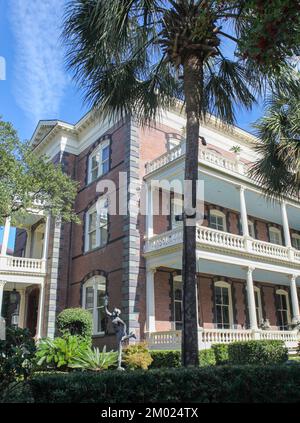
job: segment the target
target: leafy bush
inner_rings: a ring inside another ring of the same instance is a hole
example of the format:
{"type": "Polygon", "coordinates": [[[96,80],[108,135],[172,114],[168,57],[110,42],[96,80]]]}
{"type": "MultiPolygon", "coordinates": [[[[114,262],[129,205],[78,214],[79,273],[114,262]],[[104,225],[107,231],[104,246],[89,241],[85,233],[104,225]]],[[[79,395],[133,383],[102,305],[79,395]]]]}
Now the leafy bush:
{"type": "Polygon", "coordinates": [[[35,352],[35,343],[30,334],[29,330],[25,329],[8,327],[6,330],[6,340],[0,340],[0,400],[4,400],[5,398],[11,391],[16,389],[20,381],[25,380],[31,375],[33,368],[33,360],[35,352]]]}
{"type": "Polygon", "coordinates": [[[215,356],[214,351],[213,349],[205,349],[199,351],[199,363],[201,367],[207,366],[211,366],[216,365],[216,360],[215,356]]]}
{"type": "Polygon", "coordinates": [[[213,344],[212,347],[213,353],[214,351],[215,360],[217,365],[222,365],[227,364],[229,359],[228,352],[228,344],[213,344]]]}
{"type": "Polygon", "coordinates": [[[89,346],[85,339],[79,336],[66,334],[62,337],[58,337],[53,340],[48,338],[42,339],[39,344],[36,354],[37,362],[38,366],[43,366],[43,368],[51,368],[60,370],[64,371],[68,369],[70,365],[74,364],[76,359],[89,348],[89,346]]]}
{"type": "Polygon", "coordinates": [[[58,316],[56,320],[57,324],[58,330],[63,334],[67,332],[72,335],[76,335],[84,337],[91,340],[92,334],[92,317],[90,312],[84,309],[80,308],[71,308],[63,310],[58,316]]]}
{"type": "Polygon", "coordinates": [[[124,349],[124,354],[123,358],[124,362],[129,369],[142,369],[147,370],[148,368],[151,364],[153,360],[149,351],[147,347],[146,343],[140,343],[136,344],[130,345],[124,349]]]}
{"type": "Polygon", "coordinates": [[[275,403],[300,402],[300,366],[276,365],[278,366],[224,366],[193,368],[167,369],[127,372],[107,371],[98,373],[80,372],[49,374],[35,376],[29,380],[30,394],[35,403],[150,403],[161,402],[180,403],[184,402],[203,403],[261,403],[270,402],[275,403]]]}
{"type": "Polygon", "coordinates": [[[163,350],[159,351],[154,350],[150,350],[150,353],[153,360],[151,365],[150,368],[177,368],[181,366],[181,352],[177,350],[163,350]]]}
{"type": "Polygon", "coordinates": [[[74,358],[73,363],[69,364],[69,367],[75,369],[79,369],[96,371],[100,371],[105,370],[116,365],[118,357],[118,353],[113,351],[107,353],[105,345],[101,353],[98,348],[88,348],[80,352],[77,357],[74,358]]]}
{"type": "Polygon", "coordinates": [[[228,352],[229,360],[231,364],[259,364],[264,365],[271,364],[280,364],[286,362],[288,358],[288,351],[285,346],[284,341],[276,340],[256,340],[251,341],[241,342],[236,342],[229,344],[228,348],[228,352]]]}

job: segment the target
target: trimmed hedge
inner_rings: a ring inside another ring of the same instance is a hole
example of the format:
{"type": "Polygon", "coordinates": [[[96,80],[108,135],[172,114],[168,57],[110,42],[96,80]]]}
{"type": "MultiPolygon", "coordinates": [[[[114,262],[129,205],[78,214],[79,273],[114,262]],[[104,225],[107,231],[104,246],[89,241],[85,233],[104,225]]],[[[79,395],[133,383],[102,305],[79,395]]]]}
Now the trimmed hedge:
{"type": "Polygon", "coordinates": [[[183,402],[206,403],[217,402],[232,403],[290,402],[300,402],[300,366],[280,365],[282,366],[222,366],[184,369],[166,369],[128,372],[108,371],[100,373],[84,372],[76,372],[68,374],[57,374],[36,376],[29,381],[30,399],[37,403],[145,403],[166,402],[179,403],[183,402]]]}
{"type": "Polygon", "coordinates": [[[288,360],[288,351],[285,346],[284,341],[278,340],[261,340],[257,341],[253,340],[254,341],[236,342],[228,345],[228,354],[229,362],[236,365],[253,364],[268,365],[282,364],[288,360]]]}
{"type": "Polygon", "coordinates": [[[228,351],[228,344],[213,344],[212,346],[212,350],[213,350],[217,366],[218,365],[222,365],[227,364],[229,360],[228,351]]]}
{"type": "Polygon", "coordinates": [[[92,336],[92,317],[89,311],[81,308],[71,308],[63,310],[58,316],[56,320],[58,329],[61,333],[69,332],[72,335],[76,335],[81,336],[90,340],[92,336]]]}
{"type": "MultiPolygon", "coordinates": [[[[153,369],[164,368],[177,368],[181,367],[181,352],[177,350],[164,350],[160,351],[150,350],[150,353],[153,360],[151,365],[149,368],[153,369]]],[[[199,360],[200,366],[208,366],[215,365],[216,363],[215,357],[214,353],[212,349],[207,349],[199,351],[199,360]]]]}

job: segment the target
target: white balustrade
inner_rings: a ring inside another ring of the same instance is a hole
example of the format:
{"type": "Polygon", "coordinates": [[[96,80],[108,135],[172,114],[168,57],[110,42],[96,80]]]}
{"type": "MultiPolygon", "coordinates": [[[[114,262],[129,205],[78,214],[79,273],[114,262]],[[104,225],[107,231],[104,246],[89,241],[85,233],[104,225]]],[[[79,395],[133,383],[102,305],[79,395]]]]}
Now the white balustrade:
{"type": "Polygon", "coordinates": [[[41,259],[26,258],[10,256],[0,256],[0,270],[1,272],[5,271],[12,272],[29,273],[33,273],[38,274],[45,273],[46,269],[46,261],[41,259]]]}
{"type": "Polygon", "coordinates": [[[162,167],[171,162],[172,162],[180,157],[184,154],[184,148],[183,144],[179,144],[178,146],[174,147],[171,151],[164,154],[160,156],[156,159],[146,164],[146,174],[150,173],[162,167]]]}
{"type": "Polygon", "coordinates": [[[214,245],[233,249],[244,250],[244,238],[241,236],[209,228],[210,227],[197,227],[196,238],[199,243],[211,244],[214,245]]]}
{"type": "Polygon", "coordinates": [[[298,262],[300,262],[300,251],[295,250],[294,253],[294,260],[298,262]]]}
{"type": "Polygon", "coordinates": [[[175,228],[177,229],[166,232],[162,234],[156,235],[146,241],[144,250],[146,251],[144,252],[156,251],[157,249],[166,248],[183,242],[183,233],[182,228],[175,228]]]}
{"type": "Polygon", "coordinates": [[[252,251],[257,254],[264,256],[275,257],[273,258],[279,259],[283,259],[287,260],[289,259],[288,248],[278,245],[258,240],[253,240],[252,243],[252,251]]]}
{"type": "MultiPolygon", "coordinates": [[[[300,339],[300,337],[297,331],[268,331],[260,330],[256,331],[239,329],[202,329],[198,331],[199,349],[203,349],[210,348],[213,344],[220,343],[228,344],[228,343],[253,340],[283,340],[289,348],[295,347],[300,339]]],[[[147,334],[147,341],[150,349],[159,349],[163,350],[172,349],[181,349],[181,331],[166,331],[164,332],[153,332],[147,334]]]]}

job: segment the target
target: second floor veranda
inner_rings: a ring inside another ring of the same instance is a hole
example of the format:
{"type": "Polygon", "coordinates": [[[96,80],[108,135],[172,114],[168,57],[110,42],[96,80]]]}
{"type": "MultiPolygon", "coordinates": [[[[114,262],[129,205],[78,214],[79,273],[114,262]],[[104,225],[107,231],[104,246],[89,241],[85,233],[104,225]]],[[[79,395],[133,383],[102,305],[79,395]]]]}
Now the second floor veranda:
{"type": "MultiPolygon", "coordinates": [[[[300,269],[300,203],[295,199],[288,198],[283,201],[272,201],[264,196],[260,188],[247,178],[242,179],[232,175],[221,173],[218,169],[204,168],[200,163],[198,178],[203,185],[202,198],[203,219],[197,222],[196,239],[198,247],[217,251],[222,254],[239,255],[270,262],[281,262],[300,269]]],[[[175,192],[179,182],[183,187],[184,161],[162,169],[158,172],[145,177],[148,186],[147,197],[146,233],[144,251],[145,255],[162,254],[168,249],[181,248],[183,239],[182,222],[177,222],[175,216],[181,213],[183,200],[182,192],[175,192]],[[170,206],[161,206],[165,196],[170,206]],[[156,214],[155,201],[159,202],[159,215],[156,214]],[[164,190],[169,183],[170,190],[164,190]],[[154,188],[150,183],[155,179],[154,188]],[[166,215],[161,216],[163,208],[166,215]],[[169,216],[166,211],[169,207],[169,216]]]]}

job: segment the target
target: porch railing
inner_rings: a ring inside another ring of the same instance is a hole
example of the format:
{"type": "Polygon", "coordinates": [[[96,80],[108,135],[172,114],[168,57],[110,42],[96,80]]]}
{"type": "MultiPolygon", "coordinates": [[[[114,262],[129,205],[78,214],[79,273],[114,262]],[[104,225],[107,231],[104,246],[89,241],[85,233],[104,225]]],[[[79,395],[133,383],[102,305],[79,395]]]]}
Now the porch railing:
{"type": "MultiPolygon", "coordinates": [[[[203,226],[198,226],[196,232],[196,239],[198,244],[215,246],[224,249],[228,249],[263,257],[289,262],[295,262],[300,263],[300,251],[291,248],[241,236],[203,226]]],[[[146,241],[144,250],[146,253],[173,246],[178,244],[182,244],[183,236],[182,227],[178,227],[172,230],[152,237],[146,241]]]]}
{"type": "Polygon", "coordinates": [[[25,273],[44,274],[46,271],[46,261],[41,259],[25,258],[21,257],[5,256],[0,256],[0,272],[4,272],[4,271],[16,273],[15,272],[25,273]]]}
{"type": "MultiPolygon", "coordinates": [[[[210,348],[212,344],[221,343],[226,343],[224,344],[240,341],[259,340],[281,340],[285,342],[287,347],[291,348],[295,347],[300,339],[300,336],[297,331],[268,331],[260,330],[254,331],[250,330],[220,329],[202,329],[198,331],[198,337],[199,349],[203,349],[210,348]]],[[[181,331],[165,331],[163,332],[156,332],[148,333],[146,338],[150,349],[157,349],[161,350],[172,349],[181,349],[181,331]]]]}

